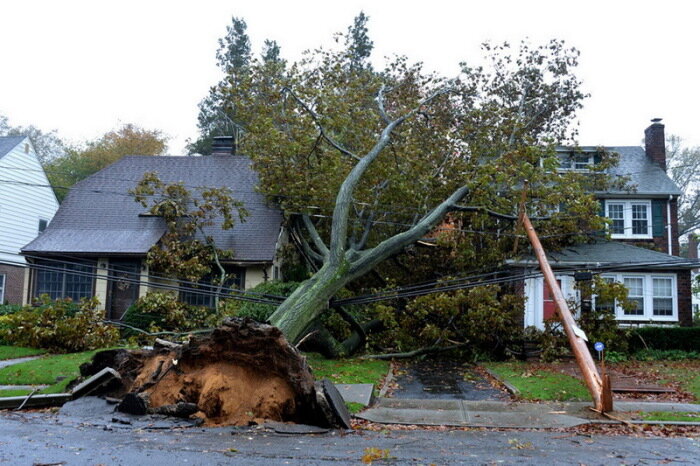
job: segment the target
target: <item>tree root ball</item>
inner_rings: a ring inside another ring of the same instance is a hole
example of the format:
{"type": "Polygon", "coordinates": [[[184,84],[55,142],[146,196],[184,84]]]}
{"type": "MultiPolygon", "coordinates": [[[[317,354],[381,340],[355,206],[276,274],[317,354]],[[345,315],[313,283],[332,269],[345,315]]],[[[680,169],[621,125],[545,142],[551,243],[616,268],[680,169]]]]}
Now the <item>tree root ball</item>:
{"type": "Polygon", "coordinates": [[[81,366],[82,376],[90,376],[105,367],[111,367],[119,372],[122,377],[123,386],[104,395],[130,399],[135,395],[147,401],[149,412],[159,412],[184,403],[196,405],[197,411],[194,415],[203,418],[206,426],[247,425],[268,420],[329,426],[328,416],[324,415],[318,405],[313,376],[305,358],[285,338],[277,328],[247,319],[232,318],[227,320],[210,334],[192,337],[189,342],[177,347],[156,347],[152,350],[109,350],[98,353],[91,362],[81,366]]]}

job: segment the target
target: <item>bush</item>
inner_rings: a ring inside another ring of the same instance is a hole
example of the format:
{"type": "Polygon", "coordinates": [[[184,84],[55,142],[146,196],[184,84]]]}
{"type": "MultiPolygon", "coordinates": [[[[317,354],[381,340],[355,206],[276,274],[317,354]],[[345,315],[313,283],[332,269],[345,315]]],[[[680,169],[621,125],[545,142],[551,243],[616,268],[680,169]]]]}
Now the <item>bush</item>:
{"type": "Polygon", "coordinates": [[[629,340],[630,352],[636,352],[644,349],[665,350],[679,350],[689,352],[696,351],[700,351],[700,327],[643,327],[631,330],[629,340]]]}
{"type": "Polygon", "coordinates": [[[0,316],[2,316],[12,314],[22,310],[23,307],[20,305],[14,305],[6,304],[4,305],[0,305],[0,316]]]}
{"type": "Polygon", "coordinates": [[[640,361],[650,361],[665,360],[674,361],[690,359],[700,359],[700,351],[665,350],[645,349],[639,351],[633,355],[633,359],[640,361]]]}
{"type": "MultiPolygon", "coordinates": [[[[157,331],[162,330],[178,332],[186,332],[191,330],[215,326],[223,318],[216,311],[202,306],[191,306],[179,301],[175,294],[165,292],[149,292],[143,297],[138,299],[127,311],[122,320],[124,324],[147,331],[157,331]]],[[[126,329],[123,333],[127,337],[135,334],[134,330],[126,329]]],[[[226,309],[226,305],[221,305],[220,309],[226,309]]]]}
{"type": "MultiPolygon", "coordinates": [[[[276,310],[277,306],[272,304],[266,304],[250,302],[240,302],[238,306],[232,305],[235,309],[235,315],[242,317],[249,317],[260,322],[267,322],[271,314],[276,310]]],[[[250,292],[286,297],[292,294],[300,284],[296,282],[270,281],[259,284],[251,289],[250,292]]]]}
{"type": "Polygon", "coordinates": [[[104,324],[104,311],[98,310],[99,301],[95,298],[81,301],[80,305],[76,307],[70,298],[53,301],[44,294],[40,299],[41,306],[37,307],[27,306],[16,312],[0,317],[0,339],[11,344],[19,346],[45,349],[55,352],[76,352],[96,349],[114,345],[119,337],[119,332],[111,326],[104,324]]]}

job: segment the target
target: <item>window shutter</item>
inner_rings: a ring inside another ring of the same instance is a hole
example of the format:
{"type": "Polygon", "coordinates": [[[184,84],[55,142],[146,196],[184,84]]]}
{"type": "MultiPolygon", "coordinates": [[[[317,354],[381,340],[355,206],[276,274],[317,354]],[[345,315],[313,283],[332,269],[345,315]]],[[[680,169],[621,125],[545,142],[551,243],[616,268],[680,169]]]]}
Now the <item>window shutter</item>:
{"type": "Polygon", "coordinates": [[[653,199],[652,202],[652,234],[654,237],[663,236],[664,234],[664,210],[666,201],[659,199],[653,199]]]}

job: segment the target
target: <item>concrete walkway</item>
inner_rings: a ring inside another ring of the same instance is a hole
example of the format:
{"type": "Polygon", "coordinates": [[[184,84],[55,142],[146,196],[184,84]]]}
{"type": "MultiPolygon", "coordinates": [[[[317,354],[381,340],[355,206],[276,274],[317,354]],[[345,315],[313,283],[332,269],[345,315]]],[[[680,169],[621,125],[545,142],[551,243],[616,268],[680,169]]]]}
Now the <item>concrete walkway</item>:
{"type": "MultiPolygon", "coordinates": [[[[420,425],[438,425],[472,427],[519,428],[555,428],[568,427],[595,422],[612,422],[589,410],[590,403],[583,402],[557,403],[507,403],[495,401],[439,400],[416,400],[381,398],[374,407],[358,414],[359,418],[378,423],[420,425]]],[[[643,411],[648,412],[662,411],[667,412],[700,412],[700,404],[668,403],[615,402],[615,409],[618,416],[627,412],[643,411]]]]}
{"type": "Polygon", "coordinates": [[[38,355],[36,356],[32,356],[12,359],[0,360],[0,369],[10,366],[29,361],[37,359],[41,357],[42,357],[42,355],[38,355]]]}

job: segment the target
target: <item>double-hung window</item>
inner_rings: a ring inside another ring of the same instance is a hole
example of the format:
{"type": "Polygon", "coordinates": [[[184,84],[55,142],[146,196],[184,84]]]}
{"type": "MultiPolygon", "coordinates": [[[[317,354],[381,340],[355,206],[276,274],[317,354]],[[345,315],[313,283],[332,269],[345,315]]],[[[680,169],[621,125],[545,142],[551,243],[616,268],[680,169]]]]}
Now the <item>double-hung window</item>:
{"type": "Polygon", "coordinates": [[[93,264],[66,263],[57,261],[37,261],[36,274],[36,283],[34,289],[34,295],[38,297],[46,293],[51,299],[66,298],[70,298],[74,301],[78,301],[82,298],[88,298],[92,296],[95,276],[95,269],[93,264]]]}
{"type": "Polygon", "coordinates": [[[560,162],[559,166],[559,170],[564,171],[576,170],[577,171],[589,171],[594,164],[594,153],[590,152],[580,152],[572,153],[559,153],[559,158],[560,162]]]}
{"type": "MultiPolygon", "coordinates": [[[[603,278],[607,281],[616,281],[624,284],[628,291],[628,300],[631,304],[630,308],[624,309],[614,302],[615,314],[619,320],[640,320],[675,321],[677,317],[677,299],[675,275],[667,274],[606,274],[603,278]]],[[[613,303],[599,303],[603,306],[607,306],[613,303]]]]}
{"type": "Polygon", "coordinates": [[[648,201],[628,201],[608,200],[605,202],[606,210],[606,215],[611,221],[610,230],[612,238],[652,238],[651,203],[648,201]]]}

